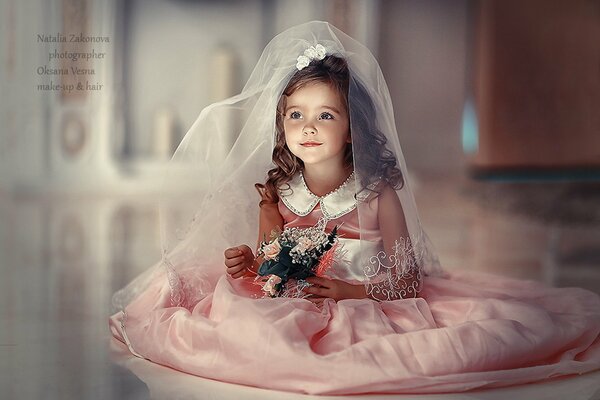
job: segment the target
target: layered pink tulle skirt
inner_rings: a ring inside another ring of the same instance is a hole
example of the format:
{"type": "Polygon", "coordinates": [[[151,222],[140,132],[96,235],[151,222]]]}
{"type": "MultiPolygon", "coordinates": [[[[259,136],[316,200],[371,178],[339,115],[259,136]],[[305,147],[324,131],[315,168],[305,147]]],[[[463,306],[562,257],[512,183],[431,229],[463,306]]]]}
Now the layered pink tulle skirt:
{"type": "Polygon", "coordinates": [[[532,382],[563,375],[580,374],[600,368],[600,296],[586,290],[575,288],[551,288],[535,282],[517,280],[486,274],[451,271],[446,278],[426,277],[421,298],[381,302],[365,299],[327,300],[319,307],[305,299],[273,298],[253,298],[252,294],[260,290],[249,278],[234,280],[225,275],[219,279],[214,289],[198,301],[182,307],[171,306],[171,293],[166,279],[159,279],[123,311],[110,317],[110,326],[114,336],[128,345],[134,354],[184,372],[222,381],[264,388],[311,394],[414,393],[454,392],[532,382]]]}

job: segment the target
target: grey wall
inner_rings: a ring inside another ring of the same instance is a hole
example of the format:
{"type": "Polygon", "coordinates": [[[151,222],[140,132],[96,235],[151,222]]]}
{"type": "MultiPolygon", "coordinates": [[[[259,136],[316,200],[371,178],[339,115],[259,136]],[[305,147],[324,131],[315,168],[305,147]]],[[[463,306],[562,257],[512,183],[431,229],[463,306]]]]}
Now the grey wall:
{"type": "Polygon", "coordinates": [[[396,123],[408,168],[417,171],[446,174],[460,172],[464,162],[461,141],[461,122],[465,91],[467,39],[467,10],[468,0],[441,1],[437,0],[384,0],[381,5],[381,31],[379,55],[380,64],[389,87],[394,104],[396,123]]]}
{"type": "MultiPolygon", "coordinates": [[[[263,17],[261,1],[194,2],[154,0],[137,0],[132,3],[128,29],[130,53],[125,56],[129,79],[129,129],[134,154],[142,155],[150,153],[152,148],[153,117],[158,107],[166,106],[174,110],[183,131],[190,127],[202,109],[209,104],[220,99],[215,99],[211,97],[212,54],[221,44],[230,47],[237,56],[240,69],[240,76],[248,77],[264,46],[262,42],[263,17]]],[[[238,93],[244,82],[238,82],[236,86],[238,93]]]]}

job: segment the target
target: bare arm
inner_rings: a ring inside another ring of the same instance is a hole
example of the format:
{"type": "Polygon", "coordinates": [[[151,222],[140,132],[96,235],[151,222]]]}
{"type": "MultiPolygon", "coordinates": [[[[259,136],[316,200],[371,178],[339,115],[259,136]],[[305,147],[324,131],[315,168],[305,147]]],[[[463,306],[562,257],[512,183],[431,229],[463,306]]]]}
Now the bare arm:
{"type": "MultiPolygon", "coordinates": [[[[391,186],[386,184],[383,188],[379,196],[378,215],[378,220],[384,248],[386,256],[383,262],[390,267],[396,263],[404,262],[410,265],[416,266],[416,260],[412,251],[400,252],[399,259],[395,260],[390,258],[396,252],[394,247],[397,241],[404,240],[405,245],[408,249],[412,248],[412,244],[407,226],[403,209],[400,201],[396,192],[391,186]],[[412,257],[413,259],[407,261],[406,257],[412,257]]],[[[390,269],[390,278],[380,284],[371,284],[367,285],[367,292],[370,297],[377,300],[394,300],[409,297],[416,297],[420,283],[420,275],[416,269],[405,273],[400,272],[401,266],[396,264],[398,267],[390,269]]]]}
{"type": "Polygon", "coordinates": [[[379,197],[378,216],[379,227],[381,234],[385,253],[388,257],[394,253],[393,247],[396,240],[402,237],[407,238],[409,237],[408,229],[406,223],[403,209],[397,194],[393,188],[386,184],[383,189],[379,197]]]}
{"type": "MultiPolygon", "coordinates": [[[[232,278],[236,279],[245,276],[251,276],[256,275],[259,267],[262,262],[262,257],[256,258],[251,248],[245,244],[229,248],[224,251],[225,260],[224,261],[227,272],[232,278]]],[[[260,202],[259,227],[259,236],[257,246],[258,247],[265,236],[269,240],[271,231],[279,226],[280,230],[283,226],[283,219],[278,210],[277,203],[269,202],[266,198],[264,192],[259,191],[263,201],[260,202]]]]}

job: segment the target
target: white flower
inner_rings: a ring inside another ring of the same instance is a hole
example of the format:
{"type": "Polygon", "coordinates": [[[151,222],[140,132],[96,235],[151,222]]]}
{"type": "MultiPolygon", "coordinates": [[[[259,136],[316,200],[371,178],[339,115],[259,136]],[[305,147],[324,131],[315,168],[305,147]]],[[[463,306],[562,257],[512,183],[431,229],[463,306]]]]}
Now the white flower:
{"type": "Polygon", "coordinates": [[[322,60],[326,56],[327,52],[325,47],[323,45],[319,44],[317,44],[314,48],[316,52],[316,57],[318,60],[322,60]]]}
{"type": "Polygon", "coordinates": [[[296,253],[297,253],[301,254],[313,247],[314,243],[312,240],[306,237],[301,237],[298,241],[297,245],[290,251],[296,253]]]}
{"type": "Polygon", "coordinates": [[[275,275],[271,275],[263,286],[262,290],[273,296],[278,292],[275,288],[276,285],[282,281],[282,280],[279,276],[275,275]]]}
{"type": "Polygon", "coordinates": [[[310,59],[307,57],[305,56],[299,56],[297,59],[296,69],[301,70],[310,64],[310,59]]]}
{"type": "Polygon", "coordinates": [[[326,48],[320,44],[316,44],[318,45],[308,47],[304,52],[304,54],[298,57],[296,67],[299,70],[301,70],[310,64],[311,60],[320,60],[324,59],[327,53],[326,48]]]}
{"type": "Polygon", "coordinates": [[[310,59],[316,59],[317,57],[317,50],[314,48],[316,47],[311,46],[304,51],[304,55],[310,59]]]}

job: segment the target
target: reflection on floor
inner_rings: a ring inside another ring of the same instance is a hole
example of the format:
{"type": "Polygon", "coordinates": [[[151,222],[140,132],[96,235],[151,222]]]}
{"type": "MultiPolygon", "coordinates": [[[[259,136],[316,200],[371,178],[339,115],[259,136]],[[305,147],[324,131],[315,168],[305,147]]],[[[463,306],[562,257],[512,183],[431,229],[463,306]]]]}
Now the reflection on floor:
{"type": "MultiPolygon", "coordinates": [[[[3,399],[75,399],[196,398],[232,399],[307,398],[311,396],[290,395],[210,381],[184,374],[129,356],[119,344],[110,340],[106,321],[112,293],[160,258],[157,203],[151,196],[127,197],[116,194],[100,196],[37,196],[0,193],[0,385],[3,399]]],[[[553,220],[541,217],[530,208],[512,202],[506,207],[510,187],[454,179],[421,177],[410,180],[421,212],[421,219],[437,249],[442,264],[446,267],[485,271],[518,278],[539,280],[555,286],[580,286],[600,293],[600,222],[584,200],[572,202],[587,218],[569,218],[573,211],[553,220]]],[[[465,399],[543,398],[548,399],[600,399],[600,372],[533,385],[444,396],[381,396],[376,398],[465,399]]],[[[547,197],[543,185],[526,192],[528,200],[537,195],[538,206],[553,210],[555,198],[547,197]]],[[[582,190],[584,197],[596,191],[582,190]]]]}

